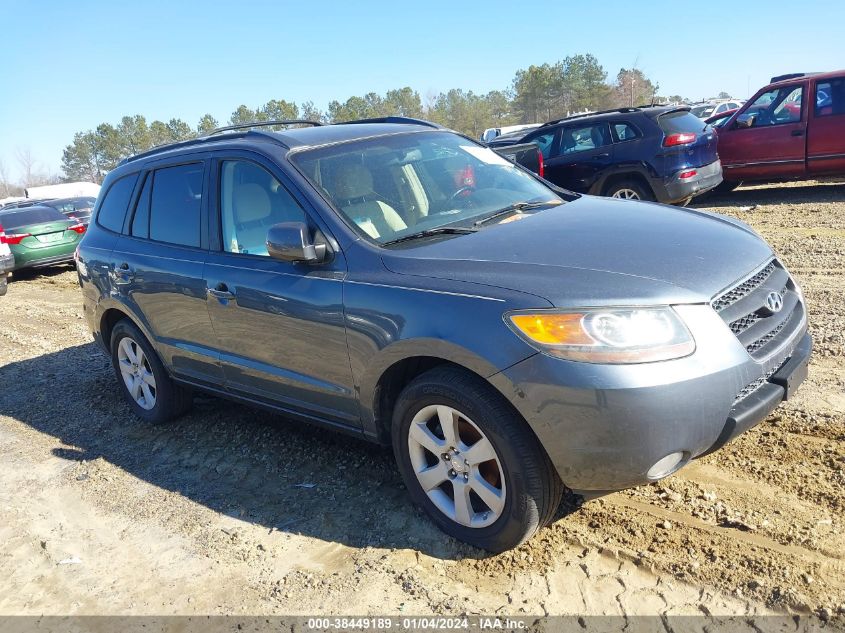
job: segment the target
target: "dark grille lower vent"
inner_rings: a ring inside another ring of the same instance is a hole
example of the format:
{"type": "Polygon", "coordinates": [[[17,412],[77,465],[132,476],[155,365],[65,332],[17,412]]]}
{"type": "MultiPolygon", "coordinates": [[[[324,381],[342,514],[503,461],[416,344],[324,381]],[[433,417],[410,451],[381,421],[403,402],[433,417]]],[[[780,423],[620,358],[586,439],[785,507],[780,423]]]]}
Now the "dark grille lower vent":
{"type": "Polygon", "coordinates": [[[733,402],[733,406],[745,398],[764,385],[778,369],[777,366],[769,371],[763,376],[747,385],[738,393],[733,402]]]}

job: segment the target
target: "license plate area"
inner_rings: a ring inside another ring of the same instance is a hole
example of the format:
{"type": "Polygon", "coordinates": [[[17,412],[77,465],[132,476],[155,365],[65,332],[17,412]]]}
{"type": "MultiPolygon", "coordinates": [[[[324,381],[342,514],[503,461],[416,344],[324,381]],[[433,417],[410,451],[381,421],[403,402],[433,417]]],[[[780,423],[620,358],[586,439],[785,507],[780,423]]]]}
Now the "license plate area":
{"type": "Polygon", "coordinates": [[[794,395],[798,388],[808,376],[808,367],[810,359],[810,350],[809,346],[805,351],[800,345],[794,352],[792,357],[788,360],[783,367],[770,378],[771,382],[784,388],[784,400],[787,400],[794,395]]]}
{"type": "Polygon", "coordinates": [[[59,232],[49,233],[35,236],[37,240],[42,243],[52,243],[57,242],[62,240],[64,232],[59,232]]]}

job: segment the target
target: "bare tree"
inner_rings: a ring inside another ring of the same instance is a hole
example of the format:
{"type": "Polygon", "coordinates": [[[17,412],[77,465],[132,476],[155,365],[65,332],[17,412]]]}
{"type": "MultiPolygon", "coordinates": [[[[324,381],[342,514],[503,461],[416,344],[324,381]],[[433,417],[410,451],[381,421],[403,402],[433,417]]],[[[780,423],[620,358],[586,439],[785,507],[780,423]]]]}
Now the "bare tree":
{"type": "Polygon", "coordinates": [[[50,174],[46,168],[42,167],[32,154],[29,147],[18,148],[15,152],[21,175],[21,184],[23,188],[42,185],[51,183],[58,178],[57,175],[50,174]]]}
{"type": "Polygon", "coordinates": [[[24,187],[34,184],[35,174],[37,167],[37,161],[32,155],[32,153],[29,147],[18,147],[15,152],[22,176],[22,183],[24,187]]]}
{"type": "Polygon", "coordinates": [[[2,197],[10,197],[11,195],[9,187],[8,174],[5,164],[1,159],[0,161],[0,193],[2,193],[2,197]]]}

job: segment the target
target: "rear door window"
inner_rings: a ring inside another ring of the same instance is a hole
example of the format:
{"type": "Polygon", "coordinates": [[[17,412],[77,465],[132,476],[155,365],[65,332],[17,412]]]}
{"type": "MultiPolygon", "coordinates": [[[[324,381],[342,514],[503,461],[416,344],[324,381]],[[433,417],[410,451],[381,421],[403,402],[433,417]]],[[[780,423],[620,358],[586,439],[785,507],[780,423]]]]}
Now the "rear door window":
{"type": "Polygon", "coordinates": [[[200,247],[202,198],[203,192],[204,168],[202,162],[156,169],[152,174],[153,180],[150,201],[149,237],[153,240],[184,246],[200,247]]]}
{"type": "Polygon", "coordinates": [[[606,123],[598,123],[596,124],[564,128],[561,133],[560,146],[560,155],[566,155],[596,149],[610,144],[610,134],[606,123]]]}
{"type": "Polygon", "coordinates": [[[816,87],[815,102],[815,117],[845,114],[845,78],[836,78],[834,79],[817,83],[816,87]]]}
{"type": "Polygon", "coordinates": [[[139,174],[133,174],[119,179],[111,185],[104,198],[97,215],[97,223],[104,228],[117,233],[122,231],[130,200],[139,174]]]}

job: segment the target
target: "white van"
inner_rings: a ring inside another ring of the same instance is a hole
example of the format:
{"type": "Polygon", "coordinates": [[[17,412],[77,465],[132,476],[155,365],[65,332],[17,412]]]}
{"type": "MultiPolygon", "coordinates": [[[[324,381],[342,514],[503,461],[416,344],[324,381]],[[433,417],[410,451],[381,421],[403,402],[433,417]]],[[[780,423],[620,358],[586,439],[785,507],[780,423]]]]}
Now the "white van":
{"type": "Polygon", "coordinates": [[[497,128],[489,128],[484,131],[480,137],[481,141],[486,143],[502,135],[520,131],[527,131],[540,126],[542,124],[525,124],[521,125],[517,125],[505,126],[497,128]]]}

